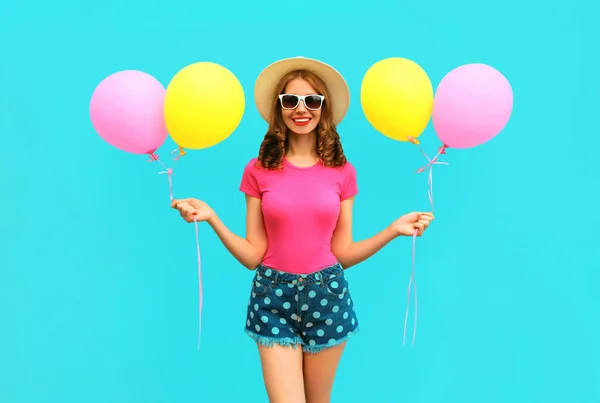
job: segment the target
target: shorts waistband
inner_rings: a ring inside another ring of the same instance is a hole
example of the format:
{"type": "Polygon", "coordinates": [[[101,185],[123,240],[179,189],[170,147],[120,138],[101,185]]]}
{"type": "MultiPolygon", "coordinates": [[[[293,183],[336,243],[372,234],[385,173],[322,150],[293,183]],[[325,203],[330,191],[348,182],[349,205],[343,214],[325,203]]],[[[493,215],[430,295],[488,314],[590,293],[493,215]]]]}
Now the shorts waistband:
{"type": "Polygon", "coordinates": [[[260,264],[256,269],[257,275],[271,280],[275,284],[279,283],[308,285],[317,283],[321,283],[325,281],[339,276],[343,274],[344,270],[340,264],[338,263],[315,272],[308,274],[296,274],[285,272],[260,264]]]}

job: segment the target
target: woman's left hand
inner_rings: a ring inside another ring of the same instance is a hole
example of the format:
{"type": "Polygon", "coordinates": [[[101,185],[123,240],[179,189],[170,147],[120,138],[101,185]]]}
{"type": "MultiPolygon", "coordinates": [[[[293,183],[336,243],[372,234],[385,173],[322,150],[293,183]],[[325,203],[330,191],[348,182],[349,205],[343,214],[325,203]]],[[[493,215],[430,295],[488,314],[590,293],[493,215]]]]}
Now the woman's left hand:
{"type": "Polygon", "coordinates": [[[392,223],[391,228],[397,236],[412,236],[417,229],[417,236],[421,236],[434,218],[432,213],[428,212],[414,212],[402,216],[392,223]]]}

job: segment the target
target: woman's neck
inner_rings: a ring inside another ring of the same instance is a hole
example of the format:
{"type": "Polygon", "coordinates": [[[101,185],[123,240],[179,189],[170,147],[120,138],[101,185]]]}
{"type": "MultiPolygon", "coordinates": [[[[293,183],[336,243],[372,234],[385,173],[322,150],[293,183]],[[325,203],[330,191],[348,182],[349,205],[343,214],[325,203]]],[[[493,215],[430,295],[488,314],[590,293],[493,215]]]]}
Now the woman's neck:
{"type": "Polygon", "coordinates": [[[288,142],[286,152],[286,158],[292,162],[296,162],[302,164],[315,164],[318,160],[318,156],[316,148],[316,133],[314,132],[307,134],[298,135],[298,134],[292,132],[288,132],[288,142]]]}

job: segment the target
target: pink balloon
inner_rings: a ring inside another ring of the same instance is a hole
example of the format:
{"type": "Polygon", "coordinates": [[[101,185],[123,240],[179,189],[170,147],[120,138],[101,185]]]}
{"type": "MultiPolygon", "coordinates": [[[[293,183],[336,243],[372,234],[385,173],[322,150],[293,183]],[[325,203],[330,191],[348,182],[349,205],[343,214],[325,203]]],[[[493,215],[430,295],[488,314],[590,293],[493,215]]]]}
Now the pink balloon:
{"type": "Polygon", "coordinates": [[[136,154],[154,153],[167,139],[168,133],[163,115],[163,108],[166,90],[161,83],[152,76],[144,72],[133,70],[128,70],[115,73],[103,79],[93,92],[90,103],[90,115],[93,127],[102,138],[111,145],[124,151],[136,154]]]}
{"type": "Polygon", "coordinates": [[[453,148],[471,148],[482,144],[492,139],[504,129],[511,115],[513,107],[513,93],[510,83],[499,71],[485,64],[468,64],[456,68],[448,73],[441,81],[436,91],[432,117],[435,132],[445,146],[453,148]]]}

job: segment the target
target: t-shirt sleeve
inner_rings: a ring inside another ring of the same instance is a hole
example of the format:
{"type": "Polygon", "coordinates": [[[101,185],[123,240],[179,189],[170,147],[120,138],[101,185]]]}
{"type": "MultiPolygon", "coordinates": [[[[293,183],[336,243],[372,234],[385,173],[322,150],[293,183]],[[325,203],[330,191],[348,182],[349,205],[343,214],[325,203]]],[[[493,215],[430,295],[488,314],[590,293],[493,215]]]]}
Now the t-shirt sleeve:
{"type": "Polygon", "coordinates": [[[343,179],[341,192],[340,197],[341,201],[356,195],[358,193],[357,178],[356,171],[353,165],[346,161],[343,172],[343,179]]]}
{"type": "Polygon", "coordinates": [[[261,198],[262,196],[257,178],[257,168],[255,167],[256,159],[252,159],[245,167],[244,169],[240,186],[240,191],[241,191],[250,196],[257,198],[261,198]]]}

